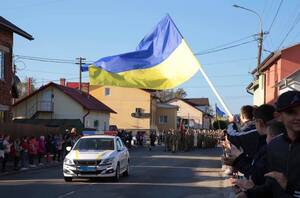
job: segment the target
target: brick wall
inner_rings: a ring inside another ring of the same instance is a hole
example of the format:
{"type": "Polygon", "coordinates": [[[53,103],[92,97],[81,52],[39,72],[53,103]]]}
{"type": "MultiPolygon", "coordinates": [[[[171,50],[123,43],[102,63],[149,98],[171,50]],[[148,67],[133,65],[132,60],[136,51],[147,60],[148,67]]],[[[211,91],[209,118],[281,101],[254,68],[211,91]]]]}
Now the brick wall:
{"type": "MultiPolygon", "coordinates": [[[[4,80],[0,80],[0,104],[10,106],[11,104],[12,99],[11,95],[11,91],[12,71],[12,55],[13,37],[13,33],[4,28],[5,27],[0,26],[0,50],[4,52],[4,60],[5,70],[4,72],[5,76],[4,80]]],[[[12,119],[9,112],[5,112],[5,116],[4,121],[8,121],[12,119]]]]}

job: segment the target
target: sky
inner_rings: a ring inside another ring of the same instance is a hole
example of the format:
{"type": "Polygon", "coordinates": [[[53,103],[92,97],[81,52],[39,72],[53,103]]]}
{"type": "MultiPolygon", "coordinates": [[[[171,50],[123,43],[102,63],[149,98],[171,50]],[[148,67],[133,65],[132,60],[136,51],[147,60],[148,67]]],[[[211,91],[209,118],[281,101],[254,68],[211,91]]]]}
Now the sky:
{"type": "MultiPolygon", "coordinates": [[[[78,65],[70,63],[79,57],[85,57],[87,62],[93,62],[103,57],[133,51],[144,36],[152,30],[155,26],[167,13],[170,15],[194,53],[200,53],[197,57],[208,76],[232,113],[238,113],[241,106],[253,103],[253,97],[246,92],[246,87],[254,79],[250,73],[257,65],[257,46],[256,35],[260,30],[259,18],[251,12],[233,7],[233,3],[256,11],[261,17],[264,32],[270,32],[264,36],[263,49],[263,58],[269,55],[269,53],[296,43],[300,42],[300,0],[294,0],[184,0],[105,0],[14,0],[6,1],[2,0],[0,10],[1,16],[15,24],[36,38],[31,42],[17,35],[14,36],[14,60],[17,67],[17,74],[22,80],[28,77],[34,78],[39,86],[52,81],[59,83],[59,78],[65,78],[69,81],[79,81],[79,69],[78,65]],[[46,62],[26,59],[20,56],[25,56],[64,60],[63,63],[46,62]],[[247,43],[242,45],[224,50],[216,51],[214,50],[240,44],[247,43]]],[[[224,109],[213,93],[199,71],[190,80],[178,87],[185,89],[189,98],[208,97],[212,108],[217,104],[224,112],[224,109]]],[[[88,81],[87,73],[83,73],[83,81],[88,81]]]]}

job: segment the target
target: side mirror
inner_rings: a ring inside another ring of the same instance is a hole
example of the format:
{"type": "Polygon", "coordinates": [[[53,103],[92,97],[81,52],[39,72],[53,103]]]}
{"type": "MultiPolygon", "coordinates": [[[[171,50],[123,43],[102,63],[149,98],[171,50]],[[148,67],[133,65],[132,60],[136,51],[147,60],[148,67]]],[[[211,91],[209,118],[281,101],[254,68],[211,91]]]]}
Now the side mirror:
{"type": "Polygon", "coordinates": [[[71,151],[72,147],[69,146],[67,147],[66,148],[67,151],[71,151]]]}

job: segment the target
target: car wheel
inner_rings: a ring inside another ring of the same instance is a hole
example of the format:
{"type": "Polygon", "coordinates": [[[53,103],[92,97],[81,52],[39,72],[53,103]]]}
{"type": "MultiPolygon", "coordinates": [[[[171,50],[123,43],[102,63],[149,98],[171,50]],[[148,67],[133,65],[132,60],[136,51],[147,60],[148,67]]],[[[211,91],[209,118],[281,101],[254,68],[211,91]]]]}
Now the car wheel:
{"type": "Polygon", "coordinates": [[[64,177],[65,182],[72,182],[72,177],[64,177]]]}
{"type": "Polygon", "coordinates": [[[115,182],[119,182],[120,176],[120,167],[119,162],[116,168],[115,175],[113,178],[114,183],[115,182]]]}
{"type": "Polygon", "coordinates": [[[123,176],[128,177],[130,172],[130,170],[129,161],[127,167],[127,168],[125,172],[124,171],[123,176]]]}

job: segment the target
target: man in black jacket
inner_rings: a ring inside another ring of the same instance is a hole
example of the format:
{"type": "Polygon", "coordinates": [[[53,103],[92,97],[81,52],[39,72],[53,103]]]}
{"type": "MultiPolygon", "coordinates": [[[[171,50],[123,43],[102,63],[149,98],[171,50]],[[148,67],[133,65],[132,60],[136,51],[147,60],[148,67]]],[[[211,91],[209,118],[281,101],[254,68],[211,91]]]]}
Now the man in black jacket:
{"type": "Polygon", "coordinates": [[[255,109],[254,113],[255,123],[257,131],[260,135],[259,141],[261,146],[256,153],[253,158],[253,159],[248,157],[245,153],[241,153],[234,161],[232,165],[235,169],[244,174],[247,179],[251,178],[253,181],[255,185],[260,185],[264,183],[264,174],[267,173],[266,164],[267,160],[266,155],[266,139],[267,123],[272,120],[274,119],[274,115],[275,109],[272,105],[264,104],[255,109]]]}
{"type": "MultiPolygon", "coordinates": [[[[237,130],[236,123],[233,122],[228,125],[227,130],[227,135],[229,142],[237,148],[241,150],[243,150],[243,155],[251,160],[252,160],[255,154],[259,149],[259,148],[265,144],[265,139],[262,139],[256,129],[255,122],[253,119],[253,110],[254,110],[252,106],[246,105],[241,108],[241,112],[240,116],[242,124],[242,125],[239,130],[237,130]]],[[[233,162],[235,158],[231,158],[231,156],[224,158],[224,162],[228,165],[232,165],[231,163],[233,162]]],[[[230,153],[230,148],[229,151],[230,153]]]]}
{"type": "Polygon", "coordinates": [[[287,132],[280,136],[274,139],[268,146],[267,150],[268,168],[269,172],[266,176],[266,181],[263,185],[255,187],[254,192],[256,193],[256,197],[265,197],[264,195],[272,193],[272,197],[279,198],[285,198],[300,197],[300,167],[299,169],[300,161],[300,91],[288,91],[279,96],[276,105],[278,120],[282,122],[285,126],[287,132]]]}
{"type": "Polygon", "coordinates": [[[272,183],[272,191],[274,197],[300,197],[300,167],[299,169],[300,161],[300,91],[289,91],[282,94],[278,99],[276,106],[277,106],[278,118],[285,125],[287,132],[281,136],[272,141],[268,149],[268,158],[270,167],[269,168],[271,172],[266,175],[273,178],[277,181],[272,183]]]}

